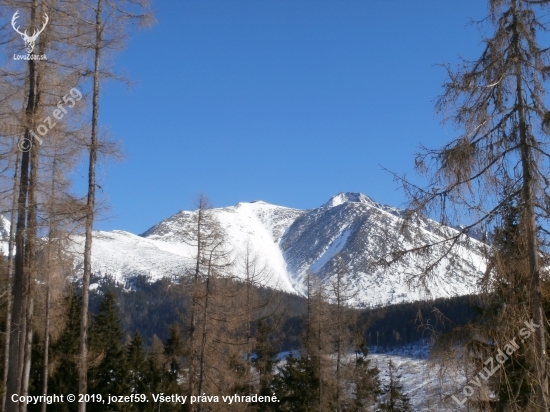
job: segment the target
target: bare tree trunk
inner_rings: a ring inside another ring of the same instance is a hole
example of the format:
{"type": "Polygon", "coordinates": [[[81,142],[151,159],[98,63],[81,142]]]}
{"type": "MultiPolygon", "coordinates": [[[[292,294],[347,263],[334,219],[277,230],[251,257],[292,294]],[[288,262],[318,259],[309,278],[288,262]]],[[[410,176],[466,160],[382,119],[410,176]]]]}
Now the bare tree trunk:
{"type": "MultiPolygon", "coordinates": [[[[44,341],[43,364],[43,375],[42,394],[47,394],[48,390],[49,366],[49,360],[50,328],[50,316],[51,296],[51,292],[49,275],[49,271],[48,271],[46,303],[45,312],[44,341]]],[[[47,404],[46,400],[44,400],[41,405],[41,412],[46,412],[47,404]]]]}
{"type": "MultiPolygon", "coordinates": [[[[213,332],[217,322],[223,322],[223,319],[217,319],[213,312],[220,314],[222,310],[217,304],[216,283],[219,272],[231,264],[225,260],[227,255],[224,251],[224,238],[218,222],[209,212],[210,205],[206,196],[202,194],[198,200],[198,209],[193,219],[194,230],[189,244],[196,248],[195,265],[194,272],[192,276],[192,303],[190,311],[189,350],[189,366],[188,381],[189,395],[196,396],[212,390],[210,383],[214,381],[208,374],[209,367],[213,353],[209,348],[211,348],[213,332]]],[[[191,404],[189,410],[194,411],[201,411],[205,408],[191,404]]],[[[216,335],[214,340],[218,341],[222,337],[216,335]]]]}
{"type": "MultiPolygon", "coordinates": [[[[195,270],[193,278],[193,292],[190,319],[190,347],[189,378],[189,395],[193,397],[195,386],[196,362],[196,329],[198,305],[199,296],[198,296],[200,269],[202,253],[202,228],[204,209],[203,199],[201,198],[199,202],[197,214],[197,250],[195,270]]],[[[194,404],[190,404],[190,412],[194,412],[195,408],[194,404]]]]}
{"type": "MultiPolygon", "coordinates": [[[[97,0],[95,31],[95,51],[93,86],[92,119],[92,127],[89,154],[88,191],[86,210],[85,237],[84,256],[84,269],[82,287],[82,295],[81,318],[79,349],[79,394],[87,394],[87,389],[88,356],[87,339],[89,295],[89,288],[91,273],[92,232],[93,227],[95,208],[95,194],[96,186],[95,179],[98,144],[98,132],[100,72],[100,60],[102,35],[101,26],[102,0],[97,0]]],[[[78,404],[78,412],[86,412],[86,403],[82,402],[78,404]]]]}
{"type": "Polygon", "coordinates": [[[322,363],[323,343],[321,314],[322,298],[320,295],[318,305],[319,303],[319,313],[317,319],[317,347],[318,355],[317,353],[318,369],[318,378],[319,382],[318,399],[318,403],[319,411],[323,410],[322,409],[323,403],[323,367],[322,363]]]}
{"type": "MultiPolygon", "coordinates": [[[[49,356],[50,334],[51,298],[52,291],[51,288],[51,274],[54,266],[53,263],[52,249],[53,245],[58,239],[59,234],[57,230],[57,223],[55,214],[56,210],[56,187],[55,183],[57,174],[57,164],[58,155],[56,142],[53,158],[51,185],[49,208],[49,231],[48,236],[47,259],[46,276],[45,280],[46,284],[46,292],[45,313],[44,336],[43,365],[43,376],[42,393],[46,395],[48,391],[49,369],[49,356]]],[[[41,403],[41,412],[46,412],[47,406],[46,398],[41,403]]]]}
{"type": "Polygon", "coordinates": [[[246,282],[245,286],[246,290],[245,308],[246,312],[246,350],[245,379],[247,387],[252,388],[252,383],[249,378],[251,365],[251,352],[252,350],[251,345],[252,335],[251,331],[252,315],[251,301],[252,285],[252,274],[253,268],[251,268],[250,249],[250,245],[247,241],[246,250],[245,260],[246,274],[246,282]]]}
{"type": "Polygon", "coordinates": [[[312,296],[313,298],[312,289],[312,275],[310,271],[307,271],[306,275],[307,297],[307,311],[306,318],[308,323],[306,329],[306,349],[311,356],[313,347],[312,340],[312,332],[313,328],[312,321],[312,296]]]}
{"type": "Polygon", "coordinates": [[[536,391],[537,409],[542,412],[548,412],[548,385],[547,362],[545,335],[546,323],[544,319],[540,279],[539,244],[536,230],[535,213],[535,203],[533,191],[533,159],[529,142],[525,113],[525,106],[520,55],[519,37],[516,14],[517,12],[515,0],[512,4],[512,11],[514,15],[514,46],[516,54],[516,95],[518,108],[522,171],[523,175],[523,186],[522,194],[524,205],[524,223],[526,231],[531,282],[531,306],[533,314],[533,322],[540,326],[534,333],[535,353],[534,360],[535,374],[537,382],[536,391]]]}
{"type": "MultiPolygon", "coordinates": [[[[207,340],[208,328],[208,313],[210,293],[211,274],[212,256],[210,256],[207,277],[205,287],[205,289],[202,329],[201,345],[199,357],[199,367],[198,390],[198,394],[203,394],[203,389],[205,374],[205,356],[207,340]]],[[[203,410],[199,403],[198,411],[203,410]]]]}
{"type": "Polygon", "coordinates": [[[11,326],[13,299],[12,295],[14,260],[15,230],[17,210],[17,197],[19,170],[21,155],[19,150],[17,150],[16,155],[14,178],[12,202],[10,221],[10,226],[7,267],[8,273],[8,295],[6,311],[6,326],[4,352],[3,378],[4,388],[1,410],[4,412],[6,407],[6,384],[8,377],[8,367],[10,359],[10,355],[9,351],[11,334],[11,326]]]}
{"type": "Polygon", "coordinates": [[[208,316],[207,312],[209,300],[209,294],[208,290],[210,281],[207,279],[206,284],[207,291],[205,296],[204,316],[202,328],[201,347],[199,358],[199,362],[198,393],[202,393],[204,380],[205,370],[205,358],[204,360],[206,346],[206,342],[208,330],[208,322],[207,318],[208,316]]]}
{"type": "MultiPolygon", "coordinates": [[[[38,182],[39,152],[39,145],[33,145],[31,149],[30,164],[30,172],[28,196],[26,234],[24,254],[25,290],[23,297],[23,303],[25,307],[24,323],[22,327],[22,332],[20,336],[20,350],[23,355],[23,359],[21,372],[20,394],[25,397],[28,393],[30,373],[33,329],[32,331],[32,323],[34,308],[34,298],[33,294],[36,265],[35,262],[36,253],[35,249],[37,236],[37,205],[36,190],[38,182]]],[[[36,85],[36,102],[40,100],[39,84],[40,82],[40,74],[38,71],[36,85]]],[[[20,412],[25,412],[28,405],[24,402],[19,402],[19,408],[20,412]]]]}
{"type": "MultiPolygon", "coordinates": [[[[24,251],[25,243],[24,234],[26,223],[26,209],[28,186],[29,164],[29,154],[26,152],[22,154],[21,164],[17,220],[15,239],[16,246],[15,265],[15,269],[13,281],[13,304],[9,355],[7,389],[6,398],[10,399],[10,395],[19,393],[21,380],[20,367],[22,363],[20,348],[21,336],[21,331],[24,321],[24,310],[25,306],[23,300],[25,282],[24,281],[24,251]]],[[[33,104],[34,96],[34,79],[32,79],[29,94],[29,106],[33,104]]],[[[14,412],[18,409],[16,403],[8,402],[6,410],[9,412],[14,412]]],[[[25,134],[26,138],[30,138],[29,130],[27,125],[25,134]]],[[[30,60],[29,65],[33,65],[34,61],[30,60]]],[[[31,71],[34,78],[34,67],[31,71]]]]}
{"type": "MultiPolygon", "coordinates": [[[[25,332],[22,336],[24,343],[23,351],[24,357],[21,386],[21,395],[26,396],[28,392],[30,374],[33,330],[32,329],[32,321],[34,313],[34,298],[33,294],[34,286],[33,282],[36,277],[36,245],[38,226],[37,217],[38,209],[36,192],[38,184],[39,154],[40,146],[36,144],[31,147],[29,188],[28,195],[27,220],[25,250],[26,292],[25,301],[27,306],[26,311],[25,332]]],[[[36,90],[36,108],[40,99],[40,71],[37,71],[36,90]]],[[[20,402],[20,412],[26,412],[28,403],[20,402]]]]}
{"type": "Polygon", "coordinates": [[[336,349],[337,353],[336,366],[336,411],[340,412],[341,404],[340,382],[341,378],[341,362],[342,340],[342,325],[341,312],[342,308],[341,289],[340,291],[341,286],[342,274],[340,268],[338,268],[337,275],[335,297],[336,297],[337,323],[337,333],[336,337],[337,341],[336,349]]]}
{"type": "MultiPolygon", "coordinates": [[[[29,295],[29,306],[27,312],[27,332],[25,338],[24,368],[23,369],[21,395],[26,397],[28,394],[31,365],[32,345],[33,333],[32,320],[34,309],[34,297],[31,295],[29,295]]],[[[26,412],[27,408],[27,402],[20,402],[20,412],[26,412]]]]}
{"type": "MultiPolygon", "coordinates": [[[[18,403],[11,401],[11,396],[21,393],[26,333],[26,313],[28,302],[28,294],[30,279],[26,238],[29,193],[30,185],[30,171],[31,165],[30,152],[36,152],[38,145],[32,145],[31,150],[23,153],[21,157],[17,220],[15,239],[16,249],[13,288],[13,303],[9,357],[8,376],[6,388],[6,397],[8,401],[6,405],[6,412],[16,412],[19,408],[18,403]]],[[[28,75],[29,87],[25,117],[25,138],[32,143],[34,138],[30,132],[30,128],[33,123],[33,119],[38,103],[38,80],[36,76],[36,62],[32,59],[28,61],[29,69],[28,75]]],[[[33,0],[31,12],[31,20],[36,21],[37,0],[33,0]]]]}

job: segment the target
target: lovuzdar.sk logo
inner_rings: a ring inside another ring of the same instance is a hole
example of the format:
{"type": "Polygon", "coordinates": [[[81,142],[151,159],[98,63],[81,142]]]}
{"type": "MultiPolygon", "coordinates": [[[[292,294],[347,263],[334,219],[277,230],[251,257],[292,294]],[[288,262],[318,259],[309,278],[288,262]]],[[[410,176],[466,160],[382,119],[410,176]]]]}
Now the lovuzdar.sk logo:
{"type": "Polygon", "coordinates": [[[30,37],[27,33],[27,29],[22,33],[17,26],[16,28],[16,21],[19,16],[18,15],[19,11],[17,10],[13,15],[11,23],[14,30],[19,34],[20,34],[25,43],[25,48],[28,54],[24,55],[20,55],[14,54],[14,60],[47,60],[46,54],[40,55],[33,54],[35,43],[38,37],[44,30],[49,21],[48,15],[44,12],[44,20],[42,28],[39,30],[33,30],[33,33],[30,37]]]}

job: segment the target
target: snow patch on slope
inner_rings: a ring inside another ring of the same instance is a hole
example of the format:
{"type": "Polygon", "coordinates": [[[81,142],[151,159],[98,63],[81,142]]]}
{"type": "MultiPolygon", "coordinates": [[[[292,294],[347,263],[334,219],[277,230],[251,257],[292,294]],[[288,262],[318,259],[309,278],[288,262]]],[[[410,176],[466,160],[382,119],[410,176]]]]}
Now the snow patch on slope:
{"type": "Polygon", "coordinates": [[[313,272],[317,272],[327,263],[339,253],[344,247],[351,233],[352,230],[346,229],[332,242],[325,252],[321,255],[317,261],[310,266],[310,270],[313,272]]]}

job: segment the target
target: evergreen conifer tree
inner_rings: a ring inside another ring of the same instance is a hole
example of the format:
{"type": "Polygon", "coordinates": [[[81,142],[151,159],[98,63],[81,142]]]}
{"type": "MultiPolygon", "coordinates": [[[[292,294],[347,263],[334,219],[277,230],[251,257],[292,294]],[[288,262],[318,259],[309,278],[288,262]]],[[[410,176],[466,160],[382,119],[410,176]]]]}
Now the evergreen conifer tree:
{"type": "Polygon", "coordinates": [[[352,403],[351,401],[350,411],[355,412],[364,412],[372,410],[372,407],[377,404],[378,397],[381,393],[381,385],[379,377],[379,371],[377,367],[371,367],[371,362],[368,358],[368,349],[363,340],[355,352],[355,364],[353,376],[354,389],[352,403]]]}
{"type": "Polygon", "coordinates": [[[275,411],[283,411],[306,412],[315,410],[317,403],[319,384],[319,380],[316,375],[314,361],[308,356],[294,357],[291,353],[286,359],[286,364],[280,369],[280,373],[273,379],[273,391],[281,402],[273,404],[275,411]]]}
{"type": "Polygon", "coordinates": [[[408,412],[412,411],[409,398],[403,391],[403,387],[400,381],[401,377],[395,364],[391,359],[388,363],[388,373],[389,381],[387,385],[384,385],[384,388],[382,397],[383,399],[379,407],[381,411],[390,412],[408,412]]]}
{"type": "MultiPolygon", "coordinates": [[[[90,357],[89,362],[90,366],[97,364],[89,370],[89,393],[101,394],[105,400],[111,395],[126,395],[130,393],[128,382],[128,375],[124,350],[122,343],[123,334],[113,292],[107,292],[99,307],[98,313],[93,318],[90,333],[90,357]],[[94,363],[94,355],[98,361],[94,363]]],[[[126,404],[103,404],[91,402],[87,405],[90,411],[116,411],[125,410],[126,404]]]]}
{"type": "Polygon", "coordinates": [[[261,319],[258,323],[256,335],[255,356],[254,364],[259,374],[259,393],[265,396],[270,395],[269,389],[273,376],[273,372],[276,361],[277,350],[269,340],[269,335],[273,330],[265,319],[261,319]]]}
{"type": "Polygon", "coordinates": [[[173,376],[177,380],[178,374],[183,366],[184,345],[184,341],[182,337],[182,333],[181,329],[178,324],[173,324],[169,330],[170,334],[167,340],[164,348],[165,352],[169,365],[169,371],[173,376]]]}
{"type": "MultiPolygon", "coordinates": [[[[74,394],[78,392],[78,372],[77,365],[75,361],[78,353],[78,339],[80,327],[80,319],[79,315],[81,303],[81,297],[70,292],[65,298],[66,314],[66,321],[64,329],[56,343],[52,347],[52,357],[58,365],[50,380],[48,388],[50,394],[74,394]]],[[[74,412],[78,409],[76,403],[63,402],[55,404],[56,411],[63,412],[74,412]]]]}
{"type": "Polygon", "coordinates": [[[136,332],[126,348],[126,362],[128,374],[128,382],[131,393],[140,394],[145,394],[148,390],[146,381],[148,365],[147,358],[143,348],[143,342],[140,334],[136,332]]]}

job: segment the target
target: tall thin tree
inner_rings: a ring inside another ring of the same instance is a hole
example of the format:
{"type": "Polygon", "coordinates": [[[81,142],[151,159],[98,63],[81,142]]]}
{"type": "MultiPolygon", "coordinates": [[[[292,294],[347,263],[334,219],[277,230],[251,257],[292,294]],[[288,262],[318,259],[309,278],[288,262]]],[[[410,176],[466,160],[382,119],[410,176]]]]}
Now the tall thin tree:
{"type": "MultiPolygon", "coordinates": [[[[90,1],[86,4],[92,12],[93,29],[92,52],[93,57],[91,133],[88,148],[89,157],[88,168],[88,185],[86,205],[84,256],[82,291],[82,301],[79,346],[79,394],[87,394],[88,348],[87,349],[88,327],[89,287],[91,275],[92,232],[95,218],[96,192],[96,167],[98,155],[100,150],[99,131],[99,101],[101,80],[106,74],[102,69],[102,62],[106,49],[120,48],[126,37],[123,32],[128,22],[137,21],[144,27],[152,22],[152,15],[148,12],[149,4],[148,0],[120,0],[109,2],[102,0],[90,1]]],[[[79,403],[78,412],[86,412],[86,403],[79,403]]]]}
{"type": "Polygon", "coordinates": [[[463,246],[474,229],[490,230],[513,201],[518,205],[529,257],[530,307],[534,323],[540,326],[533,341],[532,373],[537,383],[533,400],[538,411],[548,411],[548,382],[546,344],[546,323],[543,314],[539,255],[548,235],[542,222],[550,216],[549,202],[545,191],[550,183],[548,162],[550,155],[545,149],[549,142],[550,115],[544,103],[546,94],[545,84],[550,64],[550,49],[539,46],[537,35],[549,28],[543,17],[550,4],[548,0],[489,0],[490,15],[483,21],[494,28],[493,35],[483,39],[485,46],[481,57],[474,61],[463,61],[458,71],[446,66],[449,79],[444,86],[444,92],[437,104],[437,110],[464,132],[441,149],[433,150],[423,148],[416,158],[416,168],[429,179],[428,188],[419,187],[398,176],[411,199],[409,222],[418,213],[438,212],[443,223],[454,225],[470,218],[460,231],[449,233],[445,242],[407,251],[396,251],[387,261],[399,260],[409,252],[430,253],[430,261],[425,271],[412,280],[427,287],[430,274],[437,270],[452,249],[463,246]]]}

